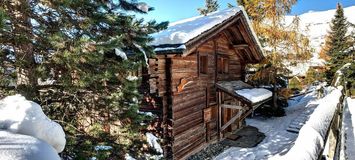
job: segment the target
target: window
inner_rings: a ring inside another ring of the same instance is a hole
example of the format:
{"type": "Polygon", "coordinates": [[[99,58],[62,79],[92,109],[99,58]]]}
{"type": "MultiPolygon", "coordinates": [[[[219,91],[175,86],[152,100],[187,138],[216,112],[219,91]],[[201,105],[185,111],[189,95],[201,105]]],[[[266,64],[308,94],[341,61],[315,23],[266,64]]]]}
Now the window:
{"type": "Polygon", "coordinates": [[[202,55],[204,56],[199,56],[199,73],[203,74],[207,74],[208,68],[208,59],[207,55],[202,55]]]}
{"type": "Polygon", "coordinates": [[[217,65],[217,69],[219,74],[227,74],[229,69],[229,59],[226,57],[219,57],[218,60],[217,65]]]}

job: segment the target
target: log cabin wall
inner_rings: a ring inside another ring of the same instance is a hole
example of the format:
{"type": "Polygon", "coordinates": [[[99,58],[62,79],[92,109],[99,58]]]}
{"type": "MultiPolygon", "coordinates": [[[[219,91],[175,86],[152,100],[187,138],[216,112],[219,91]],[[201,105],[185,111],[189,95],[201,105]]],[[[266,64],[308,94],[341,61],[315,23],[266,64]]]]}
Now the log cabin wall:
{"type": "MultiPolygon", "coordinates": [[[[172,134],[173,138],[172,150],[174,159],[183,159],[202,148],[206,144],[216,141],[218,136],[217,128],[218,124],[217,113],[217,98],[215,84],[217,80],[240,80],[243,76],[244,65],[243,64],[234,50],[230,47],[228,39],[222,33],[200,46],[194,53],[184,57],[177,55],[171,58],[171,71],[172,110],[173,130],[172,134]],[[228,60],[228,71],[225,73],[218,73],[218,59],[222,57],[228,60]],[[207,73],[200,73],[199,68],[201,63],[199,59],[200,56],[207,56],[207,73]],[[178,87],[182,85],[183,82],[185,84],[183,89],[179,91],[178,87]]],[[[236,113],[225,109],[225,121],[236,113]]]]}
{"type": "Polygon", "coordinates": [[[197,54],[195,54],[185,57],[177,57],[172,59],[172,88],[173,96],[172,94],[173,137],[174,137],[173,144],[173,155],[174,159],[180,159],[194,149],[202,145],[205,141],[205,132],[203,120],[203,110],[206,106],[206,93],[204,85],[200,80],[198,80],[197,54]],[[183,80],[184,78],[187,84],[182,91],[178,92],[178,87],[183,80]]]}
{"type": "Polygon", "coordinates": [[[142,92],[144,93],[148,92],[144,97],[145,101],[151,101],[147,105],[143,104],[140,110],[150,111],[155,112],[158,116],[158,125],[155,125],[155,129],[158,136],[164,140],[162,146],[164,153],[164,157],[170,159],[172,155],[172,110],[171,100],[172,102],[171,89],[171,60],[170,56],[166,55],[157,55],[153,58],[149,59],[148,73],[147,77],[144,77],[144,80],[148,80],[148,87],[146,87],[148,91],[142,92]]]}
{"type": "MultiPolygon", "coordinates": [[[[170,29],[157,34],[160,42],[154,45],[157,54],[155,58],[149,60],[148,78],[143,79],[145,80],[149,79],[149,83],[144,85],[142,88],[149,88],[148,97],[151,97],[150,109],[157,110],[163,127],[160,137],[164,139],[163,149],[165,158],[171,159],[169,155],[174,159],[184,159],[202,148],[208,144],[227,136],[228,132],[241,127],[241,122],[245,118],[239,118],[233,115],[239,115],[247,110],[243,104],[239,100],[221,92],[219,87],[217,99],[216,82],[221,81],[245,80],[245,63],[258,63],[264,58],[263,53],[257,39],[253,34],[248,22],[248,18],[241,7],[234,15],[187,41],[181,42],[170,42],[170,29]],[[222,108],[220,104],[236,106],[233,110],[227,107],[222,108]],[[218,100],[223,103],[217,103],[218,100]]],[[[178,28],[192,27],[189,20],[185,23],[180,23],[178,28]]],[[[174,31],[176,26],[172,26],[174,31]]]]}

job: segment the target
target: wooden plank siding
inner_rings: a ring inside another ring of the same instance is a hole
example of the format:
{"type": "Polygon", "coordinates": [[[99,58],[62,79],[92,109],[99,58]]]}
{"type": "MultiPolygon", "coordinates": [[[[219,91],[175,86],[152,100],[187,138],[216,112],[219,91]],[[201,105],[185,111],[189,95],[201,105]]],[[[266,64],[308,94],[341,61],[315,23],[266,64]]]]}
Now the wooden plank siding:
{"type": "MultiPolygon", "coordinates": [[[[219,34],[216,38],[209,41],[201,45],[194,53],[185,57],[179,56],[171,58],[172,81],[171,85],[172,89],[173,135],[173,143],[172,147],[174,159],[178,159],[183,158],[191,153],[196,149],[208,143],[205,139],[217,139],[217,108],[213,109],[212,114],[212,121],[206,123],[203,118],[204,110],[215,102],[217,102],[217,99],[215,83],[219,80],[240,80],[243,67],[241,64],[240,59],[233,48],[231,48],[228,39],[223,34],[219,34]],[[217,58],[222,55],[229,59],[228,73],[224,74],[216,74],[217,70],[217,58]],[[208,56],[207,74],[199,73],[198,60],[199,56],[208,56]],[[177,87],[180,83],[182,79],[187,79],[191,82],[184,87],[183,91],[178,92],[177,87]],[[205,129],[208,124],[209,130],[205,129]],[[208,131],[209,137],[206,137],[208,131]],[[209,104],[206,102],[212,102],[209,104]]],[[[226,118],[234,116],[237,113],[231,109],[225,109],[226,118]]]]}
{"type": "MultiPolygon", "coordinates": [[[[157,98],[161,99],[161,107],[163,123],[172,122],[171,128],[164,124],[164,132],[162,138],[164,138],[164,152],[171,149],[172,159],[184,159],[215,140],[219,138],[219,129],[225,124],[224,132],[228,132],[240,128],[242,119],[236,118],[235,115],[240,114],[244,114],[246,106],[242,105],[241,101],[233,101],[230,105],[238,105],[243,109],[236,109],[232,107],[225,107],[219,109],[216,83],[219,81],[235,81],[240,80],[244,81],[245,73],[245,64],[258,62],[261,57],[257,53],[257,45],[250,36],[244,19],[240,18],[238,13],[235,18],[226,23],[226,26],[222,26],[214,32],[209,35],[202,35],[205,38],[201,40],[195,39],[190,42],[185,44],[186,50],[179,53],[174,52],[170,53],[159,54],[149,60],[148,74],[150,75],[149,83],[150,93],[155,94],[157,98]],[[200,73],[200,61],[206,60],[207,56],[207,64],[203,63],[203,72],[200,73]],[[218,66],[226,67],[221,72],[218,66]],[[235,123],[229,121],[236,119],[235,123]],[[205,57],[200,60],[200,55],[205,57]],[[172,148],[167,150],[167,146],[172,148]]],[[[225,94],[221,94],[220,100],[225,106],[229,106],[229,101],[233,99],[230,95],[225,94]]],[[[166,157],[171,157],[164,155],[166,157]]]]}
{"type": "Polygon", "coordinates": [[[173,94],[172,98],[173,124],[173,135],[174,137],[172,150],[174,159],[181,159],[190,152],[197,147],[204,144],[205,140],[205,131],[203,117],[203,109],[206,108],[206,93],[204,87],[204,83],[199,80],[198,73],[198,58],[197,54],[193,54],[186,57],[177,57],[172,59],[172,90],[173,94]],[[180,83],[182,79],[187,79],[191,82],[184,87],[183,91],[178,92],[177,87],[180,83]]]}

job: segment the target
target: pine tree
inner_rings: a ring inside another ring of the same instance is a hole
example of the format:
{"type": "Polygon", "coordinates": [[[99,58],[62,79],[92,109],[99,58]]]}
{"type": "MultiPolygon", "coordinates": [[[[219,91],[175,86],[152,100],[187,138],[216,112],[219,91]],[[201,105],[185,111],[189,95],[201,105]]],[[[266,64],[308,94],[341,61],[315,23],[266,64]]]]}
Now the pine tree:
{"type": "Polygon", "coordinates": [[[350,96],[354,96],[355,86],[355,50],[355,24],[349,23],[349,28],[353,28],[352,29],[350,36],[350,47],[347,53],[348,56],[346,60],[347,63],[351,63],[351,64],[347,70],[345,71],[344,76],[345,80],[347,83],[347,89],[349,89],[351,94],[353,94],[350,96]]]}
{"type": "Polygon", "coordinates": [[[201,15],[202,15],[206,16],[207,14],[218,10],[219,6],[217,0],[205,0],[205,7],[203,8],[199,8],[197,9],[200,14],[201,15]]]}
{"type": "Polygon", "coordinates": [[[278,90],[276,87],[281,75],[288,75],[289,72],[285,65],[297,64],[310,58],[312,49],[309,44],[310,43],[308,38],[300,33],[299,24],[299,19],[297,16],[289,26],[285,26],[282,22],[285,15],[291,11],[291,7],[298,1],[294,0],[279,1],[275,0],[255,0],[251,1],[243,0],[237,0],[237,4],[244,6],[245,9],[252,21],[252,24],[262,44],[266,49],[267,58],[260,64],[256,66],[261,70],[258,72],[267,72],[256,74],[252,79],[262,79],[258,81],[268,84],[272,84],[274,87],[273,104],[273,108],[275,115],[283,115],[284,113],[282,108],[277,105],[278,90]]]}
{"type": "MultiPolygon", "coordinates": [[[[142,2],[123,0],[114,1],[100,0],[78,0],[74,1],[68,0],[58,1],[0,0],[0,26],[4,27],[0,29],[1,61],[7,61],[6,66],[0,65],[5,72],[0,72],[1,75],[16,82],[16,87],[13,91],[25,95],[27,99],[33,100],[41,104],[46,114],[60,123],[66,131],[68,143],[65,150],[62,154],[63,158],[80,159],[96,156],[95,145],[109,145],[114,148],[101,159],[122,159],[124,154],[129,150],[138,153],[138,146],[132,142],[140,141],[139,130],[144,116],[137,113],[139,105],[140,96],[137,90],[138,81],[128,77],[133,72],[139,67],[146,65],[146,60],[153,52],[153,48],[147,44],[153,39],[148,35],[166,27],[167,23],[157,23],[153,21],[145,23],[143,19],[138,19],[127,13],[146,13],[153,9],[142,2]],[[40,81],[50,80],[51,83],[44,83],[40,81]]],[[[9,84],[1,85],[0,90],[7,90],[9,84]]]]}
{"type": "Polygon", "coordinates": [[[328,51],[328,55],[331,56],[335,56],[340,53],[343,52],[349,48],[348,39],[349,41],[347,34],[346,36],[348,29],[348,23],[344,15],[344,13],[342,5],[339,3],[338,3],[336,8],[336,12],[333,19],[332,20],[330,25],[330,29],[329,36],[331,45],[328,51]]]}
{"type": "Polygon", "coordinates": [[[330,69],[327,73],[327,77],[328,79],[332,79],[336,70],[337,70],[346,63],[346,60],[349,55],[350,41],[349,37],[347,34],[349,24],[345,18],[343,8],[340,3],[338,3],[336,8],[336,12],[333,19],[332,20],[330,26],[330,30],[328,33],[326,41],[325,46],[323,47],[326,54],[330,57],[330,62],[329,60],[328,66],[330,69]]]}

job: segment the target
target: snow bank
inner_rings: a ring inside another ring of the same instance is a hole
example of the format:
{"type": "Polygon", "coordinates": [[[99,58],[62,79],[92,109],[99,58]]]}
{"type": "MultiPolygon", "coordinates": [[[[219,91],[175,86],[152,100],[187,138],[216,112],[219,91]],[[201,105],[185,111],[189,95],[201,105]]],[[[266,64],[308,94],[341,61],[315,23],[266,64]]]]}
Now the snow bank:
{"type": "Polygon", "coordinates": [[[344,143],[344,146],[342,146],[341,154],[342,158],[351,160],[354,159],[355,159],[355,99],[352,99],[348,97],[346,100],[344,110],[343,127],[345,129],[341,130],[343,131],[342,142],[343,145],[344,143]]]}
{"type": "Polygon", "coordinates": [[[152,147],[159,153],[163,153],[163,150],[158,142],[158,138],[151,133],[146,132],[148,133],[146,133],[147,141],[150,147],[152,147]]]}
{"type": "Polygon", "coordinates": [[[319,105],[306,123],[301,129],[298,137],[295,142],[295,144],[286,155],[280,157],[280,159],[296,159],[294,158],[301,159],[314,160],[318,159],[319,154],[324,147],[324,140],[325,142],[327,132],[330,126],[331,121],[334,115],[341,96],[342,87],[338,87],[340,88],[334,90],[329,94],[321,100],[319,105]]]}
{"type": "Polygon", "coordinates": [[[224,21],[233,16],[237,13],[241,11],[241,7],[236,7],[234,8],[228,9],[211,13],[206,16],[200,15],[202,16],[191,17],[193,18],[186,19],[172,23],[170,23],[169,27],[165,30],[152,34],[153,39],[155,40],[150,44],[156,46],[164,44],[183,44],[204,32],[223,22],[224,21]]]}
{"type": "Polygon", "coordinates": [[[51,121],[43,112],[39,105],[31,101],[26,100],[23,96],[19,95],[16,95],[7,97],[0,101],[0,130],[5,130],[10,131],[14,133],[22,134],[35,137],[46,142],[52,146],[58,153],[64,150],[65,144],[66,143],[65,134],[61,126],[55,122],[51,121]]]}
{"type": "Polygon", "coordinates": [[[271,97],[272,96],[272,92],[266,89],[262,88],[251,88],[253,89],[248,89],[236,90],[235,92],[239,95],[243,96],[244,97],[253,103],[256,103],[267,99],[271,97]]]}
{"type": "Polygon", "coordinates": [[[0,130],[0,159],[3,160],[60,160],[60,158],[57,153],[55,149],[47,143],[43,141],[33,137],[21,134],[19,134],[7,131],[0,130]]]}

